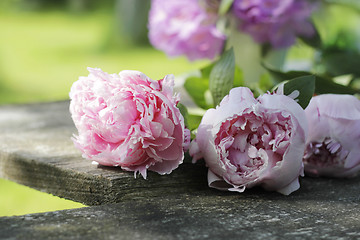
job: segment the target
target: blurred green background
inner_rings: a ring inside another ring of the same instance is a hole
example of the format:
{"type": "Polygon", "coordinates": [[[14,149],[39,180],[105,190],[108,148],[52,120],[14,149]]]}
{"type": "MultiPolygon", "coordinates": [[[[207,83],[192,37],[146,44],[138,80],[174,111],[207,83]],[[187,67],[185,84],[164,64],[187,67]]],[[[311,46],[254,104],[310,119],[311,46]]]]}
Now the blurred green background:
{"type": "MultiPolygon", "coordinates": [[[[134,21],[130,19],[124,19],[131,10],[131,5],[128,10],[125,2],[136,0],[126,0],[122,1],[110,0],[97,1],[93,0],[0,0],[0,104],[11,104],[68,99],[68,93],[73,82],[77,80],[79,76],[88,76],[86,67],[97,67],[109,73],[117,73],[124,69],[141,71],[153,79],[159,79],[168,74],[178,74],[199,68],[203,63],[189,63],[185,58],[169,59],[161,52],[154,50],[147,42],[144,21],[132,22],[133,29],[124,27],[128,24],[121,21],[134,21]]],[[[0,178],[0,216],[7,216],[80,207],[84,205],[62,199],[4,180],[0,178]]],[[[139,0],[143,7],[146,13],[149,0],[139,0]]]]}

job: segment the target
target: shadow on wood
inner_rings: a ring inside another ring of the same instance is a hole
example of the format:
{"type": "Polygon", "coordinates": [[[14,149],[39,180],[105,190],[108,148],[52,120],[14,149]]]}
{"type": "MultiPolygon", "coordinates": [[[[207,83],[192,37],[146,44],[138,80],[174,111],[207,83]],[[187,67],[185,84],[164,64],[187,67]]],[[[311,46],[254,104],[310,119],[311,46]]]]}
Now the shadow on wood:
{"type": "Polygon", "coordinates": [[[5,178],[62,197],[90,205],[102,205],[92,207],[55,212],[0,218],[1,233],[0,238],[33,239],[43,238],[86,239],[199,239],[207,238],[216,239],[232,238],[257,239],[270,239],[289,238],[302,239],[319,238],[336,239],[344,236],[348,238],[360,238],[360,205],[360,178],[348,179],[301,178],[301,189],[287,196],[272,192],[267,192],[259,188],[249,189],[241,194],[214,190],[207,187],[206,167],[202,164],[191,164],[189,159],[171,174],[163,176],[150,172],[146,181],[140,177],[134,179],[134,174],[117,168],[97,166],[82,158],[80,152],[74,147],[70,138],[76,131],[68,111],[69,101],[61,102],[0,107],[0,177],[5,178]]]}

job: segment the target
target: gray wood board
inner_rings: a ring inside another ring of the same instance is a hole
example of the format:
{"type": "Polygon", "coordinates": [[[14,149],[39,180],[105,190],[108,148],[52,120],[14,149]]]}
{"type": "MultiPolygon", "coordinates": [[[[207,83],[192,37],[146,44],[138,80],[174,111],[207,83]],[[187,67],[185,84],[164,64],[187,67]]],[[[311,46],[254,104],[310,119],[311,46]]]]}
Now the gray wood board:
{"type": "Polygon", "coordinates": [[[124,200],[120,203],[102,205],[77,209],[12,217],[0,218],[0,239],[145,239],[273,239],[360,239],[359,222],[359,203],[358,194],[350,182],[340,183],[342,182],[321,179],[319,183],[306,185],[304,189],[288,197],[283,196],[258,190],[251,190],[245,194],[223,193],[213,190],[176,194],[168,194],[164,192],[162,196],[124,200]],[[330,184],[334,186],[326,191],[320,188],[330,184]],[[342,187],[344,191],[334,192],[342,187]],[[351,191],[354,197],[349,197],[351,191]]]}
{"type": "Polygon", "coordinates": [[[69,101],[60,102],[0,107],[0,177],[8,179],[55,195],[91,205],[104,205],[78,209],[13,217],[0,217],[0,239],[39,239],[43,238],[86,239],[198,239],[206,238],[217,239],[223,238],[265,239],[291,238],[295,239],[314,238],[336,239],[340,237],[360,239],[360,178],[346,179],[312,178],[306,177],[301,179],[301,189],[288,196],[262,190],[261,188],[247,189],[243,194],[217,191],[207,187],[206,169],[203,164],[191,164],[189,159],[170,175],[162,176],[155,173],[149,173],[147,181],[139,177],[135,179],[133,173],[123,171],[119,168],[99,167],[82,158],[80,152],[74,147],[70,137],[76,130],[70,118],[68,110],[69,101]]]}
{"type": "Polygon", "coordinates": [[[184,192],[189,191],[193,188],[206,188],[206,170],[202,164],[192,165],[189,159],[170,175],[163,176],[150,172],[146,181],[139,175],[135,180],[133,172],[123,171],[119,168],[104,167],[91,164],[91,161],[82,158],[80,151],[74,147],[71,137],[76,131],[68,111],[69,101],[62,102],[0,107],[0,177],[5,178],[36,189],[89,205],[95,205],[112,202],[118,202],[125,198],[132,198],[146,194],[150,196],[162,192],[184,192]]]}

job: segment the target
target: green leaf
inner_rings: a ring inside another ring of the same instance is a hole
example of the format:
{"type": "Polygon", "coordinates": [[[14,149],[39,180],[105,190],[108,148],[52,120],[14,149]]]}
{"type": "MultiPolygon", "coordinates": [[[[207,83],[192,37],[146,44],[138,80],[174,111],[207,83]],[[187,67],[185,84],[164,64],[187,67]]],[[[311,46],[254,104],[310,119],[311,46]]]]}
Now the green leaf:
{"type": "Polygon", "coordinates": [[[188,116],[189,116],[187,108],[183,104],[179,103],[177,105],[178,109],[179,107],[180,112],[184,118],[184,122],[186,127],[188,127],[189,126],[188,121],[188,116]]]}
{"type": "Polygon", "coordinates": [[[328,49],[323,51],[323,53],[321,61],[323,64],[327,72],[333,76],[337,76],[341,75],[352,74],[357,77],[359,77],[360,75],[360,53],[358,52],[353,51],[349,51],[345,49],[328,49]]]}
{"type": "Polygon", "coordinates": [[[307,75],[309,76],[304,76],[292,79],[292,80],[287,81],[284,85],[284,93],[285,95],[289,95],[295,93],[294,91],[298,91],[299,95],[296,99],[298,99],[298,102],[304,110],[309,103],[315,91],[315,76],[313,75],[307,75]]]}
{"type": "Polygon", "coordinates": [[[184,118],[184,123],[187,129],[188,129],[191,131],[197,129],[202,119],[202,116],[200,115],[190,114],[187,109],[187,107],[180,103],[178,103],[177,106],[179,109],[181,113],[184,118]]]}
{"type": "Polygon", "coordinates": [[[245,85],[244,80],[243,73],[241,69],[239,68],[241,67],[235,66],[234,79],[233,83],[233,87],[238,87],[243,86],[245,85]]]}
{"type": "Polygon", "coordinates": [[[339,94],[350,94],[352,95],[357,93],[360,94],[360,90],[347,86],[346,86],[333,82],[331,78],[329,78],[321,76],[316,76],[315,91],[316,94],[324,94],[328,93],[339,94]]]}
{"type": "Polygon", "coordinates": [[[205,67],[200,70],[201,72],[202,77],[205,78],[209,79],[211,71],[213,68],[215,64],[215,63],[216,62],[212,63],[205,67]]]}
{"type": "Polygon", "coordinates": [[[271,89],[274,85],[273,81],[271,79],[269,74],[267,73],[263,73],[265,74],[262,74],[258,83],[260,89],[264,92],[265,92],[271,89]]]}
{"type": "Polygon", "coordinates": [[[198,115],[190,114],[188,114],[188,126],[187,126],[190,131],[192,131],[198,128],[199,125],[202,119],[202,116],[198,115]]]}
{"type": "Polygon", "coordinates": [[[270,51],[271,51],[272,47],[270,44],[266,43],[265,43],[261,45],[261,50],[260,48],[261,52],[261,57],[264,58],[265,58],[270,51]]]}
{"type": "Polygon", "coordinates": [[[222,0],[219,7],[218,14],[221,16],[226,14],[230,9],[232,5],[234,0],[222,0]]]}
{"type": "Polygon", "coordinates": [[[268,66],[263,63],[262,65],[270,74],[276,82],[276,83],[280,83],[284,81],[299,77],[308,75],[312,75],[311,73],[304,71],[294,71],[284,72],[277,70],[274,69],[268,66]]]}
{"type": "Polygon", "coordinates": [[[207,109],[213,107],[213,104],[209,103],[206,98],[205,96],[206,92],[209,88],[209,83],[208,78],[200,77],[190,77],[188,78],[187,78],[184,84],[184,87],[192,99],[200,108],[207,109]]]}
{"type": "Polygon", "coordinates": [[[342,85],[334,82],[333,79],[330,78],[326,76],[319,75],[304,71],[295,71],[283,72],[276,70],[270,68],[264,65],[262,65],[266,68],[277,83],[291,79],[304,76],[313,75],[316,77],[315,84],[315,94],[324,94],[328,93],[339,94],[353,94],[360,93],[360,90],[347,86],[342,85]]]}
{"type": "Polygon", "coordinates": [[[219,104],[223,97],[227,95],[233,86],[235,70],[235,59],[233,49],[233,47],[225,52],[222,56],[219,61],[217,61],[211,71],[209,81],[209,88],[213,97],[215,105],[219,104]]]}

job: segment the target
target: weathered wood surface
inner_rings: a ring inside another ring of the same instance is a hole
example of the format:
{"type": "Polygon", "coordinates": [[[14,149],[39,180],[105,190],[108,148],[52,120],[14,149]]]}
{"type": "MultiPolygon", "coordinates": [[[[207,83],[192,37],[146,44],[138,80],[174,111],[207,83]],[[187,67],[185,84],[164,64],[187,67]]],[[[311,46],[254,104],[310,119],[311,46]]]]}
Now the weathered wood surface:
{"type": "Polygon", "coordinates": [[[118,202],[125,198],[134,198],[145,193],[149,196],[164,192],[175,192],[191,190],[191,187],[206,186],[206,170],[200,165],[195,166],[188,162],[168,177],[149,172],[148,180],[144,180],[140,175],[136,180],[132,172],[125,172],[118,168],[103,167],[94,165],[88,160],[83,159],[80,152],[74,146],[71,140],[72,134],[76,132],[68,110],[69,102],[64,102],[17,106],[4,106],[0,108],[0,177],[4,178],[62,197],[90,205],[94,205],[112,202],[118,202]]]}
{"type": "Polygon", "coordinates": [[[90,205],[104,205],[78,209],[13,217],[0,217],[0,239],[191,239],[240,239],[322,239],[360,239],[360,178],[350,179],[302,178],[300,190],[288,196],[267,192],[260,189],[251,189],[242,194],[222,192],[208,188],[206,181],[206,168],[201,164],[184,163],[170,175],[162,176],[151,172],[145,181],[141,177],[134,179],[134,174],[115,168],[98,167],[81,158],[80,152],[74,147],[70,137],[76,131],[69,116],[68,108],[69,102],[65,102],[0,107],[0,176],[37,189],[90,205]]]}
{"type": "Polygon", "coordinates": [[[343,184],[339,182],[329,181],[337,189],[348,188],[337,193],[332,189],[327,189],[326,194],[320,188],[330,184],[322,179],[320,184],[315,184],[315,186],[305,185],[305,189],[289,197],[283,197],[278,194],[270,194],[260,191],[251,191],[242,195],[227,193],[223,194],[216,191],[208,191],[197,194],[164,194],[158,197],[133,200],[128,199],[120,203],[63,211],[14,217],[0,218],[0,239],[141,239],[168,239],[267,239],[360,239],[359,225],[358,192],[353,192],[354,196],[349,198],[349,192],[356,190],[351,186],[350,182],[343,184]]]}

